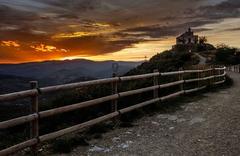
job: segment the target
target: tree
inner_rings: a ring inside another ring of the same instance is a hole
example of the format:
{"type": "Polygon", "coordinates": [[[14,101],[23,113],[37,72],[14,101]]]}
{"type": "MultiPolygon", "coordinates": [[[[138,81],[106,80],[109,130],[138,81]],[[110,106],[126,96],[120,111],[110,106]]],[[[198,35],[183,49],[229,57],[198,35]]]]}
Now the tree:
{"type": "Polygon", "coordinates": [[[199,43],[202,44],[206,44],[207,40],[208,39],[204,36],[200,36],[202,37],[199,37],[199,43]]]}

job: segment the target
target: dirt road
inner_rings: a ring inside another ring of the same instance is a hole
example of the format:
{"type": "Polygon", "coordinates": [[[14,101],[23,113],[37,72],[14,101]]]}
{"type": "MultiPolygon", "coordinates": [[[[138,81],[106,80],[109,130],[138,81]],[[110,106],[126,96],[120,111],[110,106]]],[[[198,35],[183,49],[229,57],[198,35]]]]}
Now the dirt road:
{"type": "Polygon", "coordinates": [[[194,53],[195,55],[199,57],[200,63],[199,61],[199,65],[203,65],[206,64],[207,60],[206,58],[201,55],[197,53],[194,53]]]}
{"type": "Polygon", "coordinates": [[[79,155],[100,156],[113,156],[111,155],[120,156],[183,156],[181,155],[190,156],[198,155],[203,156],[236,156],[240,154],[240,74],[230,73],[230,75],[234,81],[234,85],[233,87],[214,92],[205,93],[199,96],[196,96],[186,101],[181,105],[179,109],[174,112],[166,114],[158,114],[140,119],[134,123],[136,126],[129,128],[125,128],[117,129],[111,132],[104,134],[102,139],[92,140],[89,147],[79,147],[73,150],[71,154],[65,154],[75,156],[79,155]]]}

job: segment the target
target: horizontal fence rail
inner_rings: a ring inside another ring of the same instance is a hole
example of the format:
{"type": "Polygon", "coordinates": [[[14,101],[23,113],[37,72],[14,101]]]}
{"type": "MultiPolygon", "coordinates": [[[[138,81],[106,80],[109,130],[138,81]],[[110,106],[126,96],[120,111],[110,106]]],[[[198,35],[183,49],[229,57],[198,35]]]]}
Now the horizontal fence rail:
{"type": "Polygon", "coordinates": [[[217,68],[212,68],[201,70],[182,70],[178,71],[161,73],[157,71],[153,73],[140,75],[129,76],[119,77],[115,77],[90,81],[69,84],[39,88],[38,89],[37,82],[32,82],[32,89],[26,91],[22,91],[8,94],[0,95],[0,102],[3,102],[27,98],[31,97],[32,109],[32,113],[28,115],[0,122],[0,130],[5,129],[26,123],[31,123],[32,126],[30,127],[31,139],[2,150],[0,151],[0,155],[7,155],[23,149],[28,147],[32,147],[33,152],[36,152],[38,144],[73,132],[78,132],[86,128],[107,120],[112,119],[122,114],[130,112],[133,110],[155,103],[163,101],[182,95],[198,91],[206,88],[211,85],[216,85],[224,83],[226,79],[226,68],[228,71],[231,67],[219,67],[217,68]],[[134,105],[124,108],[117,110],[116,109],[112,112],[108,114],[71,127],[40,136],[39,135],[39,125],[38,121],[44,118],[89,107],[101,104],[108,101],[114,101],[117,105],[116,100],[121,98],[146,92],[148,92],[152,90],[154,94],[153,99],[134,105]],[[51,109],[43,111],[38,111],[38,99],[40,94],[44,94],[48,93],[68,90],[75,89],[82,87],[91,86],[102,84],[115,83],[115,85],[121,82],[128,81],[143,79],[147,79],[148,78],[154,78],[153,86],[122,92],[117,92],[117,90],[110,95],[87,101],[74,104],[51,109]],[[158,91],[165,88],[173,87],[174,86],[180,86],[180,91],[160,97],[159,96],[158,91]],[[169,83],[159,84],[158,80],[162,77],[166,77],[166,76],[170,77],[175,76],[179,79],[169,83]],[[189,84],[188,83],[198,82],[198,86],[194,88],[190,89],[185,89],[183,86],[189,84]],[[197,78],[184,79],[184,76],[188,74],[198,74],[197,78]],[[209,83],[202,85],[199,84],[203,81],[208,81],[209,83]]]}
{"type": "Polygon", "coordinates": [[[228,66],[227,65],[226,70],[229,71],[240,73],[240,65],[234,65],[232,66],[228,66]]]}

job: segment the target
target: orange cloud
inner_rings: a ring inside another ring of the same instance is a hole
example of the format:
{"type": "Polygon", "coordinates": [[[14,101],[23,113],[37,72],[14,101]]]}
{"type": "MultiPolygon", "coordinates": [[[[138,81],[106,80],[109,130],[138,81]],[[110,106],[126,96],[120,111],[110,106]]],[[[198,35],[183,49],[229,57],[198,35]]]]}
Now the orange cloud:
{"type": "Polygon", "coordinates": [[[16,41],[2,41],[1,44],[2,46],[11,47],[20,47],[20,43],[19,45],[16,41]]]}
{"type": "Polygon", "coordinates": [[[68,52],[68,50],[64,49],[58,49],[57,47],[49,45],[39,44],[40,45],[35,45],[29,46],[32,48],[36,51],[41,52],[68,52]]]}
{"type": "Polygon", "coordinates": [[[95,23],[91,24],[94,26],[101,27],[110,27],[111,25],[107,23],[102,23],[98,22],[100,23],[95,23]]]}
{"type": "Polygon", "coordinates": [[[54,39],[69,38],[83,37],[88,36],[97,35],[97,33],[91,32],[74,32],[72,33],[61,33],[53,36],[52,38],[54,39]]]}

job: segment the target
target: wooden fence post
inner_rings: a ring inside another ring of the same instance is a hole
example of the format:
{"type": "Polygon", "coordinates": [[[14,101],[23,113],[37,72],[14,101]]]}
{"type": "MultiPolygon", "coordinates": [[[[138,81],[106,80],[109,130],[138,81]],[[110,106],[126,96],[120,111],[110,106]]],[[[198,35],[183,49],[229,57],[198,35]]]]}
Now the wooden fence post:
{"type": "MultiPolygon", "coordinates": [[[[179,81],[182,80],[183,80],[183,75],[184,74],[180,73],[178,79],[179,77],[179,81]]],[[[184,88],[183,84],[184,83],[180,84],[180,91],[184,90],[184,88]]],[[[180,68],[179,71],[182,71],[183,69],[184,68],[180,68]]]]}
{"type": "MultiPolygon", "coordinates": [[[[116,81],[114,82],[112,82],[112,93],[113,95],[118,93],[118,82],[116,81]]],[[[113,109],[110,111],[114,112],[118,110],[118,105],[117,107],[118,103],[118,99],[114,99],[116,100],[112,100],[112,105],[111,109],[113,109]]],[[[117,77],[117,75],[118,74],[114,73],[113,72],[112,77],[117,77]]]]}
{"type": "Polygon", "coordinates": [[[215,71],[215,66],[212,66],[212,75],[210,75],[215,77],[212,79],[212,81],[211,85],[213,85],[216,81],[215,74],[216,76],[215,71]]]}
{"type": "MultiPolygon", "coordinates": [[[[221,75],[221,70],[216,70],[218,71],[217,74],[217,75],[221,75]]],[[[221,77],[218,77],[217,81],[221,81],[221,77]]],[[[221,69],[221,66],[220,67],[221,69]]]]}
{"type": "MultiPolygon", "coordinates": [[[[31,124],[30,127],[30,137],[33,138],[37,138],[38,140],[39,134],[39,120],[38,118],[34,120],[29,124],[31,124]]],[[[37,115],[39,111],[38,108],[39,108],[38,103],[38,94],[36,95],[31,97],[31,113],[34,114],[32,113],[37,113],[37,115]]],[[[31,89],[37,89],[38,87],[38,82],[36,81],[31,81],[30,84],[31,89]]],[[[38,150],[37,146],[39,145],[35,144],[37,145],[32,146],[31,150],[33,155],[37,155],[38,150]]]]}
{"type": "MultiPolygon", "coordinates": [[[[210,66],[211,71],[210,69],[208,72],[208,77],[211,76],[212,76],[212,66],[210,66]]],[[[211,87],[211,85],[212,79],[209,79],[208,82],[209,87],[211,87]]]]}
{"type": "Polygon", "coordinates": [[[211,70],[211,75],[209,76],[214,76],[211,80],[210,78],[210,86],[213,86],[214,82],[215,84],[215,69],[214,65],[212,65],[210,66],[211,70]]]}
{"type": "MultiPolygon", "coordinates": [[[[159,85],[159,76],[154,76],[153,79],[153,85],[155,86],[159,85]]],[[[157,98],[158,98],[159,94],[158,92],[158,88],[153,91],[153,95],[154,99],[157,98]]],[[[156,69],[153,71],[154,73],[158,72],[158,69],[156,69]]]]}
{"type": "MultiPolygon", "coordinates": [[[[202,73],[198,71],[197,74],[198,81],[197,82],[197,87],[200,88],[200,83],[199,79],[200,79],[202,74],[200,74],[202,73]]],[[[197,70],[201,70],[198,64],[197,69],[197,70]]]]}
{"type": "MultiPolygon", "coordinates": [[[[200,77],[201,78],[205,78],[206,71],[204,71],[206,69],[205,67],[202,68],[203,72],[202,70],[200,77]]],[[[204,81],[199,81],[201,82],[201,86],[205,86],[206,84],[206,80],[202,80],[204,81]]]]}
{"type": "Polygon", "coordinates": [[[224,71],[225,74],[226,72],[225,76],[223,78],[225,82],[226,80],[226,74],[227,74],[226,71],[227,73],[226,68],[222,71],[224,71]]]}

